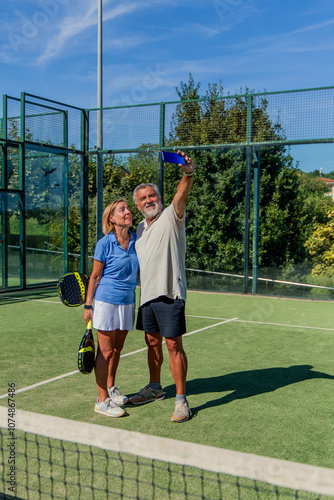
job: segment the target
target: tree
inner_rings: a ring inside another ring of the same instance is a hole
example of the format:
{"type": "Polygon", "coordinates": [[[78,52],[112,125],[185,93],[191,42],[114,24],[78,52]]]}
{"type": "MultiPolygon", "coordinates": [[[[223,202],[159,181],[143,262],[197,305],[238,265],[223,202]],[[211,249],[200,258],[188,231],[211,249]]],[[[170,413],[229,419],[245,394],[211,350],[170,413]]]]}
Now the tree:
{"type": "MultiPolygon", "coordinates": [[[[188,266],[217,271],[235,271],[243,269],[245,187],[246,167],[245,147],[195,149],[190,152],[199,166],[195,173],[195,180],[187,207],[187,224],[188,266]]],[[[328,204],[321,187],[310,179],[306,178],[294,164],[286,146],[279,145],[261,148],[260,221],[260,238],[259,261],[262,267],[283,267],[288,262],[300,262],[307,258],[304,244],[315,220],[324,220],[328,204]]],[[[200,100],[200,84],[196,84],[191,74],[188,84],[182,82],[177,92],[181,100],[174,114],[168,142],[170,146],[192,145],[241,144],[246,142],[248,96],[250,92],[247,88],[243,96],[232,96],[222,99],[223,89],[221,83],[210,85],[204,101],[200,100]]],[[[256,142],[267,141],[281,141],[284,137],[284,132],[278,120],[274,123],[269,119],[267,99],[262,98],[252,98],[252,140],[256,142]]],[[[171,201],[179,173],[168,166],[165,172],[165,186],[166,202],[171,201]]]]}
{"type": "MultiPolygon", "coordinates": [[[[199,165],[187,208],[188,254],[187,263],[190,267],[218,271],[238,271],[243,269],[245,185],[246,165],[244,148],[233,147],[229,149],[191,150],[191,155],[199,165]]],[[[312,231],[314,222],[323,223],[328,209],[333,204],[325,194],[324,186],[300,171],[294,163],[287,147],[279,144],[274,146],[261,146],[260,220],[260,236],[259,263],[262,268],[291,269],[298,263],[307,263],[310,257],[305,248],[305,242],[312,231]]],[[[168,145],[245,144],[247,125],[248,88],[243,96],[233,96],[222,99],[223,89],[221,84],[210,85],[204,101],[200,101],[199,84],[195,84],[191,74],[188,87],[184,82],[177,91],[181,101],[174,114],[168,145]],[[199,100],[188,103],[187,99],[195,97],[199,100]]],[[[280,141],[284,139],[284,132],[278,120],[274,123],[269,119],[267,99],[262,98],[252,98],[252,141],[280,141]]],[[[165,173],[166,189],[170,201],[173,190],[168,186],[175,186],[177,174],[169,168],[165,173]]],[[[251,220],[254,211],[251,206],[251,220]]]]}
{"type": "Polygon", "coordinates": [[[316,276],[326,276],[330,277],[334,276],[334,210],[329,210],[327,214],[327,219],[326,223],[316,223],[312,233],[305,243],[305,246],[310,255],[312,256],[313,262],[312,274],[316,276]]]}

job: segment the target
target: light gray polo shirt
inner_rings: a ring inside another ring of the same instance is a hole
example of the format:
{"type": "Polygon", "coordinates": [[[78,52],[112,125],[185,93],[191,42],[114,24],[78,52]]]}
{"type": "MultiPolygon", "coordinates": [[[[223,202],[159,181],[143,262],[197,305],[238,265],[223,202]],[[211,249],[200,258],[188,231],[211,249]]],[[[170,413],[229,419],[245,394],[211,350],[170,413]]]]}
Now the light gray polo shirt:
{"type": "Polygon", "coordinates": [[[135,246],[139,262],[141,290],[140,297],[140,306],[160,296],[166,296],[173,299],[179,298],[185,300],[186,294],[185,258],[186,248],[185,216],[179,220],[172,203],[158,216],[148,225],[145,219],[138,225],[137,232],[137,238],[135,246]]]}

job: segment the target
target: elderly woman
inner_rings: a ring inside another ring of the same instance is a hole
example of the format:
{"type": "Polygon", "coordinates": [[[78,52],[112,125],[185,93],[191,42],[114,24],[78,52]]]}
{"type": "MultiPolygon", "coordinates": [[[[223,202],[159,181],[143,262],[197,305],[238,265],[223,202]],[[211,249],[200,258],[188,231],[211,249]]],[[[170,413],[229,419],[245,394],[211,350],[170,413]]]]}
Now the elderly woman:
{"type": "Polygon", "coordinates": [[[108,205],[104,211],[102,220],[103,232],[105,236],[98,241],[95,248],[93,270],[90,277],[86,300],[84,315],[85,324],[89,319],[93,319],[93,327],[97,330],[98,348],[95,366],[95,373],[98,395],[95,405],[94,412],[113,417],[121,417],[126,415],[125,411],[120,407],[128,402],[127,397],[123,395],[115,384],[116,373],[121,353],[128,331],[133,329],[135,310],[135,289],[137,284],[138,262],[135,250],[136,235],[129,230],[132,223],[132,215],[125,200],[121,198],[108,205]]]}

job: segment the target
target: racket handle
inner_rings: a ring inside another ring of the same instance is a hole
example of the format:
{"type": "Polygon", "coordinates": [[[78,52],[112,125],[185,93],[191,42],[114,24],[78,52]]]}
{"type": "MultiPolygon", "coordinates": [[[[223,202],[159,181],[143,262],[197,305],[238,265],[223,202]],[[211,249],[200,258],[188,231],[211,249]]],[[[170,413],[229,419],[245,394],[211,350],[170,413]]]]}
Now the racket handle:
{"type": "Polygon", "coordinates": [[[92,329],[92,321],[93,320],[89,319],[87,325],[87,329],[92,329]]]}

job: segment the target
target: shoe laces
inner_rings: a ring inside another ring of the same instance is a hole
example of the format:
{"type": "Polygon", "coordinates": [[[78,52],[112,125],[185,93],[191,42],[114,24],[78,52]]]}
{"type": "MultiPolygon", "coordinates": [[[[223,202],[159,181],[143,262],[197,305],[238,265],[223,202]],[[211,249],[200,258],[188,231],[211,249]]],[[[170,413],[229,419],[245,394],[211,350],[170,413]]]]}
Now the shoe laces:
{"type": "Polygon", "coordinates": [[[188,411],[188,407],[187,402],[183,399],[184,400],[176,401],[175,404],[175,409],[176,411],[180,411],[184,413],[186,413],[188,411]]]}
{"type": "Polygon", "coordinates": [[[152,391],[152,389],[149,385],[149,384],[143,388],[139,391],[139,394],[142,396],[149,391],[152,391]]]}
{"type": "Polygon", "coordinates": [[[105,402],[108,407],[113,408],[117,407],[119,405],[116,405],[116,404],[112,402],[111,398],[109,397],[110,398],[106,398],[105,402]]]}
{"type": "Polygon", "coordinates": [[[118,386],[113,386],[111,390],[111,394],[112,394],[116,395],[121,396],[120,390],[119,390],[118,386]]]}

